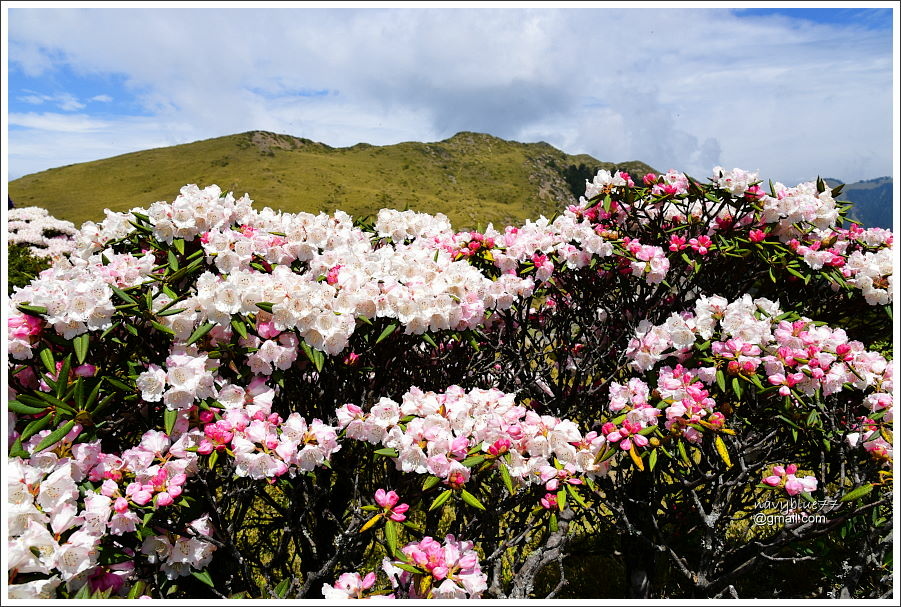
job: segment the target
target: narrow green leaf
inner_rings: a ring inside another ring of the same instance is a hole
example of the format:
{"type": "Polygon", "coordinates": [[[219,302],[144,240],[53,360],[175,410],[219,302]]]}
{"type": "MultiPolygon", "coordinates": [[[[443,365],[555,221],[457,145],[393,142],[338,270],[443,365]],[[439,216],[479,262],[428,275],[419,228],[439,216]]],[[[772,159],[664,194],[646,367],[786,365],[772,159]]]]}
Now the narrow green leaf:
{"type": "Polygon", "coordinates": [[[397,550],[397,543],[398,539],[396,523],[390,519],[386,519],[384,530],[389,553],[392,554],[397,550]]]}
{"type": "Polygon", "coordinates": [[[276,586],[274,591],[277,597],[282,599],[285,598],[290,587],[291,583],[291,579],[285,579],[276,586]]]}
{"type": "Polygon", "coordinates": [[[124,291],[110,284],[110,287],[116,295],[120,297],[124,301],[128,303],[133,305],[137,305],[137,301],[124,291]]]}
{"type": "Polygon", "coordinates": [[[24,304],[20,304],[16,306],[18,310],[24,313],[37,316],[42,315],[47,313],[47,309],[42,306],[35,306],[24,304]]]}
{"type": "Polygon", "coordinates": [[[211,578],[211,577],[207,570],[197,572],[199,571],[192,571],[191,573],[194,577],[210,587],[214,587],[215,585],[211,578]]]}
{"type": "Polygon", "coordinates": [[[156,313],[156,316],[160,317],[164,317],[174,315],[183,312],[188,308],[172,308],[168,309],[162,310],[156,313]]]}
{"type": "Polygon", "coordinates": [[[187,342],[187,345],[191,345],[197,342],[211,331],[217,324],[212,322],[207,322],[199,327],[192,333],[187,342]]]}
{"type": "Polygon", "coordinates": [[[443,505],[451,497],[452,491],[448,490],[445,490],[436,497],[432,502],[429,508],[429,511],[435,510],[443,505]]]}
{"type": "Polygon", "coordinates": [[[146,585],[143,581],[137,581],[131,588],[128,594],[127,599],[136,599],[144,594],[144,592],[146,585]]]}
{"type": "Polygon", "coordinates": [[[62,398],[63,394],[68,386],[68,383],[71,366],[71,354],[65,358],[57,376],[55,391],[57,398],[62,398]]]}
{"type": "Polygon", "coordinates": [[[54,416],[48,413],[48,414],[29,423],[25,428],[20,436],[21,441],[26,441],[34,435],[44,429],[50,424],[54,417],[54,416]]]}
{"type": "Polygon", "coordinates": [[[486,456],[480,455],[475,456],[471,456],[466,458],[461,462],[463,466],[468,467],[474,467],[481,463],[485,461],[486,456]]]}
{"type": "Polygon", "coordinates": [[[53,354],[49,347],[45,347],[40,351],[39,356],[45,367],[51,375],[56,375],[57,371],[56,365],[53,354]]]}
{"type": "Polygon", "coordinates": [[[428,343],[432,346],[436,348],[438,347],[437,343],[435,341],[428,333],[424,333],[422,337],[428,343]]]}
{"type": "Polygon", "coordinates": [[[248,336],[247,327],[243,320],[235,318],[231,322],[231,324],[234,329],[242,339],[246,339],[248,336]]]}
{"type": "Polygon", "coordinates": [[[7,403],[7,408],[12,412],[25,415],[32,415],[42,413],[47,409],[45,408],[41,408],[28,406],[16,400],[12,400],[7,403]]]}
{"type": "Polygon", "coordinates": [[[9,449],[8,453],[8,457],[12,458],[17,457],[24,458],[28,458],[29,454],[22,446],[22,440],[21,436],[15,440],[13,444],[9,449]]]}
{"type": "Polygon", "coordinates": [[[866,484],[868,485],[863,485],[847,493],[841,497],[840,501],[845,502],[854,500],[863,497],[868,494],[873,490],[874,486],[871,484],[866,484]]]}
{"type": "Polygon", "coordinates": [[[174,426],[178,416],[178,411],[173,409],[169,409],[167,408],[164,412],[164,420],[165,430],[166,434],[171,436],[174,426]]]}
{"type": "Polygon", "coordinates": [[[464,502],[472,506],[481,510],[486,510],[485,506],[472,494],[465,489],[461,489],[461,496],[464,502]]]}
{"type": "Polygon", "coordinates": [[[377,455],[380,455],[390,457],[398,457],[398,451],[393,448],[382,448],[373,452],[377,455]]]}
{"type": "Polygon", "coordinates": [[[440,482],[439,478],[435,476],[429,475],[423,483],[422,490],[424,493],[436,485],[440,482]]]}
{"type": "Polygon", "coordinates": [[[739,379],[736,377],[732,379],[732,388],[738,399],[741,399],[742,395],[742,390],[739,379]]]}
{"type": "Polygon", "coordinates": [[[398,563],[396,562],[391,564],[392,565],[403,570],[411,573],[416,574],[422,575],[424,572],[420,569],[412,565],[402,562],[398,563]]]}
{"type": "Polygon", "coordinates": [[[658,454],[657,449],[652,449],[649,455],[649,466],[650,470],[654,470],[658,458],[658,454]]]}
{"type": "Polygon", "coordinates": [[[508,468],[505,462],[499,462],[498,468],[502,480],[507,490],[511,495],[515,494],[511,476],[508,468]]]}
{"type": "Polygon", "coordinates": [[[269,302],[258,302],[260,303],[256,303],[256,306],[262,310],[266,312],[271,314],[273,309],[274,304],[269,302]]]}
{"type": "Polygon", "coordinates": [[[565,486],[566,490],[569,494],[581,507],[586,508],[588,507],[586,502],[584,500],[575,486],[567,483],[565,486]]]}
{"type": "Polygon", "coordinates": [[[722,369],[718,369],[716,373],[716,381],[721,391],[725,392],[726,388],[725,376],[724,375],[722,369]]]}
{"type": "Polygon", "coordinates": [[[178,252],[179,254],[184,255],[184,251],[185,241],[182,239],[174,239],[173,244],[175,248],[178,252]]]}
{"type": "Polygon", "coordinates": [[[558,524],[557,517],[555,513],[551,513],[549,522],[550,528],[552,532],[557,532],[558,530],[558,524]]]}
{"type": "Polygon", "coordinates": [[[381,333],[377,339],[375,343],[377,344],[386,338],[394,332],[398,326],[398,323],[392,323],[385,328],[381,333]]]}
{"type": "Polygon", "coordinates": [[[90,584],[86,583],[71,597],[74,599],[91,599],[91,593],[90,584]]]}
{"type": "Polygon", "coordinates": [[[81,410],[85,409],[84,381],[84,377],[78,377],[75,383],[74,390],[74,397],[75,405],[77,409],[81,410]]]}
{"type": "Polygon", "coordinates": [[[78,363],[83,364],[86,358],[90,342],[90,337],[88,333],[84,333],[74,338],[72,342],[78,363]]]}
{"type": "Polygon", "coordinates": [[[175,332],[170,328],[155,321],[151,321],[151,325],[159,331],[174,336],[175,332]]]}
{"type": "Polygon", "coordinates": [[[34,451],[36,453],[41,451],[55,444],[65,436],[75,426],[76,422],[75,420],[70,420],[56,429],[47,436],[42,439],[36,447],[34,451]]]}

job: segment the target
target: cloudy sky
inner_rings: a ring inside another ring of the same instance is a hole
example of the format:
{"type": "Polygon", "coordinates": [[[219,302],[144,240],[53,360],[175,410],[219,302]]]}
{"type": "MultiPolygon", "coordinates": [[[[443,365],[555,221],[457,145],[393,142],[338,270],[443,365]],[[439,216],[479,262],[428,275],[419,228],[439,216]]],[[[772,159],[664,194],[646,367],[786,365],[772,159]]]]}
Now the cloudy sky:
{"type": "Polygon", "coordinates": [[[57,166],[257,129],[305,137],[335,146],[442,140],[463,129],[526,142],[545,141],[569,153],[588,153],[603,161],[641,160],[660,170],[676,168],[703,179],[715,165],[761,171],[761,176],[792,185],[819,175],[851,181],[893,174],[893,18],[897,20],[897,3],[883,2],[864,9],[606,8],[295,8],[39,8],[14,2],[6,4],[8,103],[4,126],[8,130],[7,163],[9,179],[57,166]]]}

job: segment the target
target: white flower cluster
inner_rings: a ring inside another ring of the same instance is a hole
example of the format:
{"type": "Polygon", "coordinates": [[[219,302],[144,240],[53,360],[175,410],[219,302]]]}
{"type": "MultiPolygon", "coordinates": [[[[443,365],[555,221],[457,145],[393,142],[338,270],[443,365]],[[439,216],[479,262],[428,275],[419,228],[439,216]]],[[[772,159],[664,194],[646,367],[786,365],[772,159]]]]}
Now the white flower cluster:
{"type": "Polygon", "coordinates": [[[574,474],[602,475],[607,473],[606,464],[595,462],[606,441],[593,433],[583,436],[574,422],[538,414],[515,402],[515,396],[494,389],[465,391],[458,386],[450,386],[444,393],[424,392],[414,387],[404,395],[401,404],[384,397],[367,412],[354,405],[345,405],[337,410],[339,428],[346,429],[347,437],[363,440],[397,450],[396,466],[398,470],[420,474],[431,474],[450,484],[462,484],[470,478],[470,469],[461,463],[474,448],[484,454],[510,453],[508,467],[512,478],[528,483],[542,483],[547,481],[542,476],[555,459],[574,474]],[[398,421],[409,414],[415,417],[402,426],[398,421]]]}
{"type": "Polygon", "coordinates": [[[391,238],[393,242],[398,243],[414,239],[425,239],[441,237],[453,231],[449,220],[444,214],[438,213],[434,215],[419,213],[410,210],[400,211],[389,209],[382,209],[378,212],[375,229],[378,236],[391,238]]]}
{"type": "Polygon", "coordinates": [[[735,168],[731,170],[727,170],[720,166],[713,167],[713,176],[711,180],[718,188],[728,191],[734,196],[738,197],[742,196],[754,185],[760,182],[759,173],[745,171],[739,168],[735,168]]]}
{"type": "Polygon", "coordinates": [[[828,187],[821,193],[817,191],[817,186],[812,182],[804,182],[792,189],[778,182],[773,185],[775,196],[764,195],[761,199],[763,222],[776,225],[776,232],[781,236],[794,235],[798,233],[797,223],[807,222],[818,228],[825,229],[835,224],[838,217],[838,209],[828,187]]]}
{"type": "Polygon", "coordinates": [[[873,252],[853,251],[849,257],[845,267],[849,270],[850,276],[846,281],[860,290],[868,303],[872,305],[886,305],[892,303],[893,285],[893,269],[896,262],[892,248],[883,248],[873,252]]]}
{"type": "Polygon", "coordinates": [[[46,209],[38,207],[26,207],[9,209],[7,219],[7,230],[9,234],[9,244],[28,245],[32,255],[43,258],[49,257],[53,260],[61,259],[73,252],[75,245],[73,238],[78,232],[74,224],[68,221],[60,220],[50,215],[46,209]]]}
{"type": "Polygon", "coordinates": [[[503,233],[499,233],[491,225],[484,235],[492,238],[501,248],[493,254],[496,266],[504,273],[514,271],[520,263],[531,261],[536,254],[558,256],[570,270],[588,265],[593,257],[606,257],[613,254],[613,245],[595,231],[595,227],[588,220],[580,220],[572,212],[566,212],[551,222],[543,216],[536,221],[528,220],[520,227],[516,228],[507,227],[503,233]]]}
{"type": "MultiPolygon", "coordinates": [[[[42,307],[48,311],[42,317],[60,334],[68,340],[90,330],[103,330],[111,326],[111,319],[115,311],[112,301],[113,292],[109,285],[125,288],[140,283],[152,272],[154,261],[152,256],[146,255],[139,258],[128,254],[113,256],[106,265],[99,255],[91,256],[87,261],[76,257],[61,260],[40,274],[39,278],[23,288],[17,288],[10,299],[11,307],[23,304],[42,307]]],[[[23,342],[11,348],[10,353],[17,359],[27,358],[30,351],[23,342]]]]}

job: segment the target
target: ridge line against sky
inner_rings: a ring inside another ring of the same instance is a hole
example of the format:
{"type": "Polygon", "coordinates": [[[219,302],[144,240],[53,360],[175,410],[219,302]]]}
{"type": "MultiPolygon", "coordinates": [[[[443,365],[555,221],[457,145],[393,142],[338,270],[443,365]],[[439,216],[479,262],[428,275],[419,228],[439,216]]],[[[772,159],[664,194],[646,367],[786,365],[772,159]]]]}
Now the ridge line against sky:
{"type": "Polygon", "coordinates": [[[638,8],[240,8],[35,8],[13,2],[4,4],[4,106],[5,168],[10,179],[54,167],[252,130],[280,132],[341,147],[361,142],[383,145],[409,141],[440,141],[466,129],[524,142],[545,141],[570,154],[588,153],[602,161],[640,160],[663,171],[673,167],[703,179],[715,165],[761,171],[761,177],[792,184],[821,175],[850,182],[896,173],[898,19],[897,2],[862,3],[864,8],[785,8],[760,2],[745,8],[657,8],[637,2],[638,8]]]}

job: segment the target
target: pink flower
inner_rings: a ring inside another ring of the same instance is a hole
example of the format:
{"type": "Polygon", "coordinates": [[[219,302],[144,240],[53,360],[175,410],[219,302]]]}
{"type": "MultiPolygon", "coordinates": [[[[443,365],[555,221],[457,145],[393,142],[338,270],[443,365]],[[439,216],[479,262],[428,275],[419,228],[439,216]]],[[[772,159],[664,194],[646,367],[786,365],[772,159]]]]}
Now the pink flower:
{"type": "Polygon", "coordinates": [[[541,498],[540,502],[543,508],[550,510],[558,509],[557,494],[555,493],[548,493],[543,497],[541,498]]]}
{"type": "Polygon", "coordinates": [[[405,512],[409,509],[409,505],[405,503],[398,504],[399,498],[396,492],[392,491],[387,492],[383,489],[378,489],[375,494],[375,500],[377,504],[383,508],[390,519],[396,522],[400,522],[406,519],[405,512]]]}
{"type": "Polygon", "coordinates": [[[669,250],[674,252],[686,248],[686,239],[684,236],[672,235],[670,241],[669,250]]]}
{"type": "Polygon", "coordinates": [[[766,233],[758,229],[754,229],[749,232],[749,240],[755,243],[762,242],[767,237],[766,233]]]}
{"type": "Polygon", "coordinates": [[[692,248],[697,251],[701,255],[706,255],[709,249],[713,244],[712,240],[707,236],[705,235],[698,238],[692,238],[689,242],[692,248]]]}

